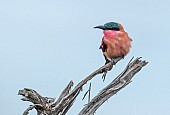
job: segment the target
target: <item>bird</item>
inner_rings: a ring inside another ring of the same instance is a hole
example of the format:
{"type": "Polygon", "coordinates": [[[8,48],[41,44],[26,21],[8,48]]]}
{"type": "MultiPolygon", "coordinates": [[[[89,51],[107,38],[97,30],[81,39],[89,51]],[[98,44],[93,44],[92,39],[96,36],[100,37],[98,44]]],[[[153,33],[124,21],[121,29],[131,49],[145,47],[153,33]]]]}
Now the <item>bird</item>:
{"type": "Polygon", "coordinates": [[[96,26],[93,28],[95,28],[103,30],[104,37],[103,35],[102,40],[100,47],[98,48],[101,49],[103,53],[104,57],[106,61],[105,64],[106,64],[111,61],[114,63],[114,59],[119,58],[119,57],[124,58],[124,56],[126,56],[130,51],[132,39],[129,36],[127,32],[125,32],[124,28],[120,23],[114,22],[108,22],[103,25],[96,26]]]}

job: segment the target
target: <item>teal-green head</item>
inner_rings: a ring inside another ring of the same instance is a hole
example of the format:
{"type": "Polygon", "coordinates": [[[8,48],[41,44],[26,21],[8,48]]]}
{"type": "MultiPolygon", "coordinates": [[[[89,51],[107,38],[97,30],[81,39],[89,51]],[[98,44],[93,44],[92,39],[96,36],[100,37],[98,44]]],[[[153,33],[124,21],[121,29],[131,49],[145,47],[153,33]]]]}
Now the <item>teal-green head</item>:
{"type": "Polygon", "coordinates": [[[102,29],[103,30],[112,30],[119,31],[120,29],[119,24],[115,22],[107,22],[109,23],[105,23],[104,25],[95,26],[94,28],[102,29]]]}

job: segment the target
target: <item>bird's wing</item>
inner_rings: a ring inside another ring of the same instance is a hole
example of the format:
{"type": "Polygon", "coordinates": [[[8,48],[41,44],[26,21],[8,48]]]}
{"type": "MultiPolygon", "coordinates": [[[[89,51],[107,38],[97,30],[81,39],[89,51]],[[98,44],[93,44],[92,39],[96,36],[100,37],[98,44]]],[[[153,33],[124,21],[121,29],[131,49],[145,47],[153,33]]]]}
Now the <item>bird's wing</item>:
{"type": "Polygon", "coordinates": [[[129,47],[131,47],[131,43],[132,39],[127,35],[129,34],[125,32],[121,32],[121,34],[120,32],[118,38],[120,49],[121,47],[122,54],[125,55],[128,51],[129,53],[128,49],[129,51],[129,47]]]}
{"type": "Polygon", "coordinates": [[[107,48],[107,46],[104,42],[104,38],[103,36],[101,44],[99,48],[100,50],[101,48],[103,52],[106,52],[107,48]]]}

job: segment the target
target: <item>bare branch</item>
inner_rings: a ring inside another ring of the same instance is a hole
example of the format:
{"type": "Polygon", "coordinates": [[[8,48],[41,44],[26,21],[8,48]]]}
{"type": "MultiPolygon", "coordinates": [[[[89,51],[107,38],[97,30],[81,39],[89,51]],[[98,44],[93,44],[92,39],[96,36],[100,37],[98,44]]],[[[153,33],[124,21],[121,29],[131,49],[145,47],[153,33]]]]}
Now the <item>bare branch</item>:
{"type": "Polygon", "coordinates": [[[82,99],[83,101],[88,93],[88,102],[90,102],[91,89],[91,82],[88,90],[87,90],[82,99]]]}
{"type": "Polygon", "coordinates": [[[69,94],[70,91],[72,86],[73,86],[74,82],[73,84],[73,81],[70,81],[68,85],[66,87],[62,92],[58,99],[59,100],[56,100],[48,105],[50,106],[48,107],[52,106],[56,106],[56,104],[60,102],[62,98],[69,94]]]}
{"type": "Polygon", "coordinates": [[[123,72],[116,78],[107,86],[96,96],[80,111],[79,115],[85,115],[94,114],[95,111],[107,100],[112,96],[122,89],[123,88],[130,83],[130,81],[135,74],[141,70],[143,66],[144,66],[149,62],[138,60],[141,58],[136,58],[133,62],[129,62],[129,63],[123,72]]]}
{"type": "Polygon", "coordinates": [[[30,105],[24,112],[23,115],[28,115],[30,110],[34,109],[36,107],[34,105],[30,105]]]}
{"type": "Polygon", "coordinates": [[[113,60],[113,62],[110,62],[107,64],[98,69],[83,80],[67,95],[60,100],[56,105],[54,108],[54,112],[56,113],[60,113],[66,106],[67,108],[67,105],[71,105],[73,104],[69,104],[73,102],[68,100],[76,99],[76,98],[78,95],[83,86],[84,85],[90,80],[97,75],[107,71],[111,70],[113,66],[113,64],[115,64],[123,58],[117,58],[113,60]]]}
{"type": "MultiPolygon", "coordinates": [[[[109,70],[110,71],[115,64],[123,58],[118,58],[116,59],[115,59],[98,69],[81,81],[72,91],[71,88],[73,85],[73,81],[70,81],[69,83],[64,90],[63,90],[58,99],[51,98],[42,96],[34,90],[26,88],[22,89],[24,90],[19,90],[18,94],[23,96],[24,98],[20,99],[24,101],[29,101],[33,103],[33,105],[26,109],[23,115],[27,115],[29,113],[27,112],[31,110],[34,108],[37,110],[38,114],[39,115],[65,115],[72,105],[82,89],[82,88],[86,83],[97,75],[100,74],[104,73],[104,78],[109,70]]],[[[130,81],[135,74],[144,66],[148,63],[147,62],[139,60],[139,57],[132,62],[130,61],[125,70],[114,80],[106,87],[95,97],[85,106],[79,114],[80,115],[93,115],[96,110],[109,98],[116,93],[125,86],[130,83],[130,81]]],[[[91,86],[89,89],[90,90],[91,86]]]]}

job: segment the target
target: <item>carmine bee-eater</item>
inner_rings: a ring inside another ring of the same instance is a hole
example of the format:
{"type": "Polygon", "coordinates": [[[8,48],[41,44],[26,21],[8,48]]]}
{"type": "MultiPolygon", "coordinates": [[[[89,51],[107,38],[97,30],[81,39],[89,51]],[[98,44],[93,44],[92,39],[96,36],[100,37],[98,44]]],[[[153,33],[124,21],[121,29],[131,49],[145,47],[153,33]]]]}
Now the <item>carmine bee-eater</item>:
{"type": "Polygon", "coordinates": [[[127,32],[125,32],[123,26],[121,24],[114,22],[110,22],[106,23],[106,24],[94,27],[95,28],[102,29],[103,31],[104,37],[103,35],[101,46],[100,44],[100,49],[102,49],[104,57],[105,57],[106,63],[106,64],[111,61],[111,60],[119,57],[123,57],[127,55],[128,54],[130,50],[131,44],[132,39],[129,37],[127,32]]]}

